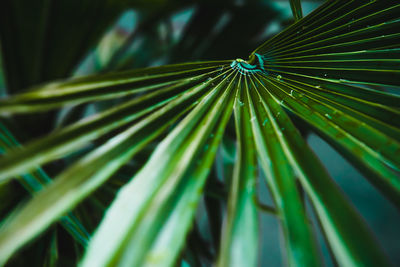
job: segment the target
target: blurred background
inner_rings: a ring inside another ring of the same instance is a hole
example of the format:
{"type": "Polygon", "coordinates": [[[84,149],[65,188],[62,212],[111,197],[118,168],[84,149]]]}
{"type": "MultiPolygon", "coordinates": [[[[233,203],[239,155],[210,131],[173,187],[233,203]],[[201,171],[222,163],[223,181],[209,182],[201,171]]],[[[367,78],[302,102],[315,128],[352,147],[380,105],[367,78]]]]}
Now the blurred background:
{"type": "MultiPolygon", "coordinates": [[[[157,0],[127,1],[58,1],[35,0],[29,2],[21,0],[4,0],[0,13],[1,60],[0,71],[0,97],[17,93],[25,89],[53,80],[99,73],[188,61],[247,58],[255,48],[293,22],[289,1],[247,0],[226,1],[167,1],[157,0]]],[[[382,247],[394,264],[400,266],[400,216],[398,211],[354,168],[328,144],[301,123],[297,122],[311,147],[325,165],[332,176],[365,219],[382,247]]],[[[115,101],[105,101],[98,104],[75,107],[44,115],[34,120],[29,116],[17,118],[22,123],[16,127],[22,130],[19,138],[23,143],[49,133],[53,129],[65,125],[115,104],[115,101]]],[[[261,231],[260,266],[283,266],[287,265],[281,230],[276,217],[264,212],[260,212],[261,231]]],[[[15,204],[29,195],[17,185],[13,184],[0,191],[0,214],[7,214],[11,206],[2,204],[2,198],[14,199],[15,204]]],[[[204,200],[199,208],[196,222],[205,247],[210,241],[210,232],[204,200]]],[[[327,267],[335,266],[321,232],[314,226],[327,267]]],[[[259,198],[264,204],[273,205],[264,177],[259,177],[259,198]]],[[[304,16],[316,9],[323,1],[303,1],[302,6],[304,16]]],[[[9,266],[24,266],[24,260],[14,260],[9,266]]],[[[49,174],[57,173],[60,169],[48,167],[49,174]]],[[[319,224],[312,214],[313,226],[319,224]]],[[[95,221],[100,219],[102,215],[95,215],[95,221]]],[[[313,209],[307,205],[311,215],[313,209]]]]}

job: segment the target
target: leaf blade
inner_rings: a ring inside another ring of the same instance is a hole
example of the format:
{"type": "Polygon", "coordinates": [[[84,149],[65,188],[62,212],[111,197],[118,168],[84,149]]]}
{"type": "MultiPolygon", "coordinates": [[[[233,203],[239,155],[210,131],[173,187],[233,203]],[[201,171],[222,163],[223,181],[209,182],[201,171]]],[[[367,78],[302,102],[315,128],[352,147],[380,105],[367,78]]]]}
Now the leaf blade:
{"type": "Polygon", "coordinates": [[[253,80],[250,78],[252,86],[252,92],[249,96],[252,129],[261,165],[266,175],[267,181],[272,192],[284,232],[286,242],[287,254],[289,258],[289,264],[295,266],[320,266],[322,263],[317,251],[315,240],[312,234],[302,201],[296,185],[296,176],[290,163],[287,159],[283,148],[278,140],[279,136],[283,130],[277,126],[275,117],[277,113],[273,113],[271,109],[266,103],[257,90],[253,80]]]}
{"type": "Polygon", "coordinates": [[[269,106],[279,112],[279,116],[275,116],[277,122],[280,128],[285,128],[280,137],[281,144],[286,147],[285,152],[292,164],[298,172],[300,181],[309,196],[318,216],[321,221],[321,225],[327,236],[328,240],[339,263],[348,266],[357,266],[362,263],[367,264],[373,263],[376,264],[389,265],[385,256],[377,245],[368,228],[355,210],[329,176],[314,154],[310,150],[285,113],[275,100],[273,99],[271,94],[259,80],[256,80],[259,87],[264,89],[259,91],[265,99],[270,99],[268,102],[269,106]]]}
{"type": "MultiPolygon", "coordinates": [[[[178,234],[176,242],[180,244],[183,240],[184,234],[187,230],[189,217],[193,217],[193,210],[185,215],[184,229],[177,227],[179,224],[175,213],[169,214],[170,209],[166,206],[187,208],[184,199],[195,196],[195,203],[198,196],[193,190],[199,190],[204,184],[204,180],[208,175],[202,167],[195,167],[194,175],[199,172],[199,179],[182,181],[186,172],[193,164],[194,154],[198,153],[214,126],[219,120],[217,114],[225,114],[223,122],[219,127],[218,138],[221,138],[221,132],[229,117],[229,107],[226,112],[221,112],[226,102],[233,103],[226,100],[229,90],[222,93],[223,84],[219,84],[203,100],[202,105],[198,105],[159,145],[148,162],[128,185],[123,189],[107,214],[95,236],[83,261],[82,266],[89,266],[95,265],[104,266],[170,266],[179,251],[179,246],[173,246],[169,256],[165,254],[165,250],[170,246],[171,237],[166,229],[160,229],[159,221],[167,219],[166,228],[173,227],[175,232],[180,229],[182,233],[178,234]],[[118,225],[118,232],[110,233],[110,229],[115,229],[114,225],[118,225]],[[182,195],[171,193],[181,188],[182,195]],[[104,242],[111,245],[108,249],[103,246],[104,242]],[[133,202],[137,204],[133,206],[128,204],[133,202]],[[98,251],[103,251],[100,258],[98,251]],[[154,212],[147,212],[148,208],[154,212]],[[200,124],[205,127],[196,127],[200,124]],[[129,212],[126,211],[129,205],[129,212]],[[180,163],[177,159],[181,159],[180,163]],[[165,236],[166,240],[161,236],[165,236]]],[[[211,165],[211,159],[215,156],[216,148],[219,140],[213,142],[211,153],[206,153],[207,165],[211,165]]]]}
{"type": "Polygon", "coordinates": [[[237,156],[238,160],[235,165],[233,178],[230,190],[225,224],[226,226],[223,232],[221,242],[221,246],[218,259],[217,266],[257,266],[258,244],[258,220],[257,209],[255,204],[256,162],[254,143],[252,139],[251,130],[248,121],[250,120],[247,100],[248,88],[246,77],[240,74],[234,107],[235,121],[235,125],[238,141],[237,156]]]}

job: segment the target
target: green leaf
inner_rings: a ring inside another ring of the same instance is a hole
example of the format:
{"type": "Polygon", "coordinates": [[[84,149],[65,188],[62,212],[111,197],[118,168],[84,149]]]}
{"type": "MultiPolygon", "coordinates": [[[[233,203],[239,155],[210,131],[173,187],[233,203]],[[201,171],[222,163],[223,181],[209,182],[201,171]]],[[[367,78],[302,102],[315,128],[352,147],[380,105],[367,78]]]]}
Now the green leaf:
{"type": "Polygon", "coordinates": [[[190,226],[203,187],[225,127],[230,116],[233,102],[232,81],[227,85],[230,74],[220,83],[213,88],[207,95],[158,146],[147,163],[120,192],[108,211],[103,221],[94,236],[82,265],[88,266],[172,266],[183,244],[187,231],[190,226]],[[105,241],[109,246],[103,246],[105,241]]]}
{"type": "Polygon", "coordinates": [[[167,105],[115,136],[99,147],[88,154],[54,179],[54,182],[41,191],[30,201],[19,210],[12,214],[0,230],[0,263],[4,262],[21,246],[44,230],[67,211],[71,209],[107,180],[116,171],[147,144],[158,136],[180,116],[192,107],[196,100],[204,98],[212,81],[199,85],[180,97],[172,101],[167,105]]]}
{"type": "MultiPolygon", "coordinates": [[[[69,126],[62,129],[50,135],[26,145],[24,149],[12,151],[6,158],[0,160],[0,179],[9,179],[12,175],[31,170],[36,166],[66,155],[71,152],[80,148],[88,142],[105,134],[113,130],[131,123],[147,114],[155,111],[178,96],[182,96],[192,86],[202,82],[208,77],[206,72],[206,74],[194,77],[184,81],[149,94],[138,97],[119,106],[115,107],[69,126]]],[[[204,87],[198,87],[199,90],[204,87]]]]}
{"type": "MultiPolygon", "coordinates": [[[[34,195],[51,182],[51,180],[44,171],[40,168],[39,168],[29,173],[20,176],[18,180],[30,193],[34,195]]],[[[90,237],[88,232],[82,224],[71,211],[68,215],[62,217],[60,220],[61,225],[75,238],[75,240],[85,247],[87,244],[90,237]]],[[[20,145],[16,139],[6,127],[3,123],[0,122],[0,149],[5,151],[5,152],[14,147],[19,147],[20,145]]]]}
{"type": "Polygon", "coordinates": [[[296,20],[300,20],[303,16],[302,11],[301,0],[290,0],[290,4],[293,15],[293,16],[295,19],[296,20]]]}
{"type": "Polygon", "coordinates": [[[49,247],[47,253],[43,267],[55,267],[57,266],[58,256],[59,258],[58,246],[57,242],[58,242],[57,234],[57,230],[55,229],[52,234],[49,247]]]}
{"type": "Polygon", "coordinates": [[[282,108],[278,105],[279,101],[276,101],[271,93],[272,83],[267,83],[263,84],[258,78],[254,78],[258,91],[275,116],[276,129],[280,129],[279,140],[284,149],[286,155],[298,174],[299,179],[311,201],[332,249],[339,264],[346,266],[358,266],[361,264],[367,264],[387,266],[388,262],[373,238],[368,228],[349,202],[329,176],[326,171],[315,156],[308,147],[282,108]]]}
{"type": "MultiPolygon", "coordinates": [[[[8,152],[0,160],[0,182],[9,182],[13,176],[20,176],[57,159],[68,159],[68,155],[91,143],[96,148],[72,164],[66,163],[67,168],[25,205],[13,212],[0,228],[0,263],[4,263],[18,249],[41,233],[102,185],[125,164],[138,164],[132,157],[147,147],[139,163],[145,166],[128,181],[119,178],[115,187],[105,186],[100,189],[113,192],[126,182],[107,212],[84,257],[83,266],[172,266],[177,259],[194,218],[195,209],[201,195],[219,143],[224,139],[224,145],[232,143],[228,149],[221,149],[223,174],[221,180],[230,185],[226,222],[217,264],[221,266],[242,265],[256,266],[258,253],[257,212],[254,184],[257,152],[262,168],[266,175],[283,229],[290,265],[320,266],[320,260],[296,183],[297,178],[311,202],[336,261],[343,266],[375,265],[386,266],[388,262],[363,220],[324,169],[288,117],[287,111],[301,119],[359,168],[383,194],[400,207],[400,151],[399,96],[393,93],[400,87],[399,61],[400,57],[400,4],[395,1],[338,1],[327,1],[308,16],[299,20],[255,50],[248,61],[241,60],[188,63],[87,77],[45,85],[0,101],[0,115],[27,114],[114,98],[116,106],[28,143],[23,147],[8,152]],[[235,101],[236,136],[228,122],[235,101]],[[147,162],[143,163],[153,149],[146,145],[153,141],[156,148],[147,162]],[[233,178],[225,175],[235,163],[233,178]],[[233,143],[234,136],[238,137],[237,148],[233,143]],[[165,137],[160,134],[172,129],[165,137]],[[226,137],[221,137],[227,125],[226,137]],[[233,158],[231,151],[236,151],[237,157],[233,158]]],[[[292,1],[292,8],[299,13],[299,1],[292,1]]],[[[108,206],[100,201],[96,208],[102,211],[108,206]]],[[[100,198],[110,200],[111,194],[107,193],[100,198]]],[[[16,123],[28,122],[15,116],[16,123]]],[[[32,132],[36,129],[22,124],[32,132]]]]}
{"type": "Polygon", "coordinates": [[[327,136],[335,143],[337,143],[355,158],[364,168],[368,168],[369,172],[375,176],[371,182],[384,192],[386,196],[390,199],[398,206],[400,206],[400,181],[397,174],[386,164],[392,164],[391,166],[398,168],[396,154],[400,147],[399,143],[364,123],[348,116],[342,111],[335,109],[324,103],[314,101],[312,97],[307,94],[298,93],[295,88],[288,87],[287,83],[263,79],[269,85],[268,89],[276,95],[277,99],[283,103],[297,115],[305,120],[327,136]],[[385,152],[390,158],[384,157],[385,152]],[[384,154],[379,153],[382,148],[384,154]]]}
{"type": "Polygon", "coordinates": [[[266,55],[273,60],[277,58],[333,53],[380,49],[387,48],[399,48],[400,46],[398,41],[400,37],[396,30],[399,22],[399,13],[400,5],[394,1],[371,1],[363,0],[361,1],[331,1],[326,3],[317,9],[308,16],[268,41],[254,51],[254,52],[262,55],[266,55]]]}
{"type": "Polygon", "coordinates": [[[285,152],[285,147],[280,143],[279,136],[284,135],[285,128],[280,128],[278,124],[280,113],[284,111],[278,108],[275,103],[271,103],[272,99],[260,94],[259,90],[264,90],[257,87],[252,79],[250,79],[251,92],[248,97],[248,101],[250,108],[250,119],[256,146],[261,165],[266,175],[267,181],[272,192],[275,204],[278,210],[278,214],[283,227],[290,266],[321,266],[321,261],[318,255],[314,237],[313,237],[301,198],[300,194],[297,189],[296,182],[297,176],[285,152]]]}
{"type": "Polygon", "coordinates": [[[234,109],[235,113],[236,131],[238,137],[237,152],[237,159],[234,170],[234,174],[230,189],[225,226],[223,232],[217,266],[257,266],[258,244],[258,215],[255,201],[256,197],[255,185],[256,183],[256,158],[254,142],[252,138],[247,96],[248,94],[248,82],[246,77],[241,76],[238,81],[238,87],[236,95],[234,109]]]}
{"type": "Polygon", "coordinates": [[[366,176],[371,182],[399,207],[400,203],[400,181],[398,173],[400,169],[400,153],[399,96],[384,92],[379,92],[376,85],[400,87],[398,27],[400,22],[400,4],[393,1],[329,1],[305,18],[299,21],[258,48],[251,56],[251,63],[262,66],[268,74],[260,78],[277,100],[284,106],[313,126],[346,157],[350,159],[366,176]]]}
{"type": "Polygon", "coordinates": [[[15,113],[41,112],[67,105],[86,103],[90,101],[98,101],[108,99],[117,98],[134,94],[152,91],[168,86],[172,86],[186,79],[195,79],[207,72],[211,72],[222,66],[227,61],[211,61],[213,62],[192,63],[180,64],[129,71],[101,75],[89,77],[77,78],[66,82],[52,83],[32,89],[26,92],[10,98],[0,101],[0,113],[6,114],[15,113]]]}

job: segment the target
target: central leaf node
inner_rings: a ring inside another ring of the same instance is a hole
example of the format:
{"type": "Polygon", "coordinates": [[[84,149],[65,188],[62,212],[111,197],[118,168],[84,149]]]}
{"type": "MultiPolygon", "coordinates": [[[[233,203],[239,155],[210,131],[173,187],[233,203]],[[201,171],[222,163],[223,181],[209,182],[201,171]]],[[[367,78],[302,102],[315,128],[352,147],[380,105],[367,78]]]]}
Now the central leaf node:
{"type": "Polygon", "coordinates": [[[265,73],[263,57],[256,53],[253,55],[253,59],[249,62],[239,58],[233,61],[232,60],[231,66],[233,69],[238,70],[241,74],[246,75],[253,75],[253,74],[258,72],[263,73],[265,73]],[[254,63],[254,64],[251,63],[255,62],[254,63]]]}

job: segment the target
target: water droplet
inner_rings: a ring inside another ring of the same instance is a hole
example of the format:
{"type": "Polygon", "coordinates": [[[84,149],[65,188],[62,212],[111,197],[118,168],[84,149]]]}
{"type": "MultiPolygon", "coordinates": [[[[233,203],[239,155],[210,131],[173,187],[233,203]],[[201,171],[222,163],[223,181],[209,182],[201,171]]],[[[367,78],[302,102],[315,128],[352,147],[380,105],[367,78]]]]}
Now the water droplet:
{"type": "Polygon", "coordinates": [[[282,76],[281,75],[277,75],[276,79],[279,80],[283,79],[282,78],[282,76]]]}
{"type": "Polygon", "coordinates": [[[276,115],[277,119],[280,115],[280,112],[279,111],[276,115]]]}
{"type": "Polygon", "coordinates": [[[263,124],[261,125],[265,126],[268,121],[268,118],[266,118],[263,122],[263,124]]]}
{"type": "Polygon", "coordinates": [[[284,104],[284,100],[281,100],[280,103],[282,106],[284,104]]]}
{"type": "Polygon", "coordinates": [[[238,101],[238,102],[240,106],[244,106],[244,103],[239,100],[238,101]]]}
{"type": "Polygon", "coordinates": [[[291,90],[290,93],[291,96],[293,96],[293,92],[295,91],[291,90]]]}
{"type": "Polygon", "coordinates": [[[327,113],[325,113],[325,117],[329,118],[327,119],[332,119],[331,115],[327,113]]]}
{"type": "Polygon", "coordinates": [[[325,72],[324,77],[327,77],[327,73],[326,74],[325,72]]]}
{"type": "Polygon", "coordinates": [[[249,120],[252,121],[256,120],[256,117],[254,116],[249,120]]]}
{"type": "Polygon", "coordinates": [[[315,88],[319,88],[318,89],[322,87],[320,85],[316,85],[318,86],[315,86],[315,88]]]}

